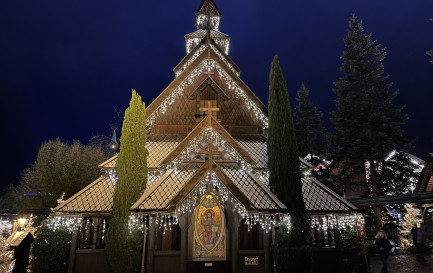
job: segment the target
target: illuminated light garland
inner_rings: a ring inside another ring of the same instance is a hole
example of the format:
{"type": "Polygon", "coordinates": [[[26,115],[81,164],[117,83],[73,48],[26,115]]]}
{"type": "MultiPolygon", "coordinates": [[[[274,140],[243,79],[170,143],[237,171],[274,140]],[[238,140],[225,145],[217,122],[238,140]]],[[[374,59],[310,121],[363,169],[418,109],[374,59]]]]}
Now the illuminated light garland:
{"type": "Polygon", "coordinates": [[[69,232],[73,232],[78,230],[80,222],[82,218],[77,216],[56,215],[52,215],[47,218],[46,221],[47,226],[52,230],[55,231],[61,228],[66,228],[69,232]]]}
{"type": "Polygon", "coordinates": [[[164,170],[152,170],[148,172],[146,187],[146,188],[150,188],[152,186],[164,175],[166,171],[164,170]]]}
{"type": "Polygon", "coordinates": [[[216,65],[216,68],[219,75],[221,79],[225,81],[229,89],[234,91],[236,97],[238,97],[242,98],[242,99],[246,105],[247,109],[252,109],[257,119],[259,119],[262,123],[265,128],[268,128],[269,122],[268,118],[256,104],[256,103],[251,100],[247,95],[243,89],[238,86],[235,82],[220,66],[216,65]]]}
{"type": "Polygon", "coordinates": [[[269,182],[269,170],[253,170],[252,172],[254,176],[256,176],[262,184],[263,184],[269,189],[270,189],[269,182]]]}
{"type": "Polygon", "coordinates": [[[187,78],[181,82],[177,88],[172,91],[172,92],[158,107],[148,118],[146,122],[146,127],[149,128],[155,123],[157,117],[161,114],[165,114],[169,106],[173,104],[177,97],[183,95],[183,92],[186,87],[194,83],[195,79],[199,76],[205,71],[210,72],[215,67],[221,79],[225,81],[229,89],[234,91],[236,97],[241,98],[246,105],[247,109],[252,109],[257,119],[259,119],[262,123],[265,128],[268,128],[269,121],[265,114],[261,110],[246,94],[244,90],[238,86],[230,76],[213,60],[207,59],[202,62],[197,68],[193,70],[187,78]]]}
{"type": "Polygon", "coordinates": [[[220,47],[224,49],[224,52],[227,56],[229,53],[230,41],[227,39],[215,39],[215,41],[220,47]]]}
{"type": "MultiPolygon", "coordinates": [[[[211,44],[210,46],[214,52],[231,70],[232,70],[239,78],[240,74],[231,64],[220,52],[215,46],[211,44]]],[[[227,55],[229,54],[227,53],[226,53],[227,55]]]]}
{"type": "Polygon", "coordinates": [[[204,60],[199,66],[190,73],[188,77],[181,82],[177,88],[172,91],[172,92],[158,107],[146,120],[146,127],[148,128],[155,123],[156,118],[161,114],[165,114],[167,110],[167,107],[174,103],[177,97],[182,95],[185,88],[190,85],[194,83],[195,79],[199,76],[205,71],[210,72],[215,66],[215,62],[212,60],[204,60]]]}
{"type": "Polygon", "coordinates": [[[248,231],[252,230],[253,226],[258,225],[267,233],[271,231],[273,227],[282,225],[283,224],[287,226],[289,231],[291,226],[290,216],[287,214],[266,214],[256,213],[252,213],[245,217],[245,222],[247,225],[248,231]]]}
{"type": "Polygon", "coordinates": [[[191,213],[196,204],[199,200],[200,197],[207,193],[213,193],[221,197],[224,204],[230,203],[233,211],[239,214],[244,218],[248,216],[248,212],[244,205],[230,192],[218,178],[215,172],[211,171],[198,183],[190,193],[180,204],[176,206],[175,213],[177,215],[182,215],[186,213],[191,213]]]}
{"type": "Polygon", "coordinates": [[[225,152],[225,154],[220,156],[224,156],[226,160],[236,161],[240,161],[244,171],[252,169],[251,165],[242,160],[242,158],[232,146],[223,138],[211,127],[206,127],[191,141],[171,163],[167,165],[167,168],[176,170],[177,166],[181,163],[197,159],[198,157],[207,155],[200,154],[200,150],[205,148],[212,143],[213,146],[217,147],[219,152],[225,152]]]}
{"type": "Polygon", "coordinates": [[[105,170],[105,174],[109,176],[109,177],[112,181],[117,182],[118,178],[117,173],[117,168],[112,168],[114,169],[105,170]]]}
{"type": "Polygon", "coordinates": [[[334,215],[334,214],[318,216],[310,216],[310,220],[311,228],[317,228],[321,230],[329,228],[334,229],[334,228],[347,230],[350,229],[356,229],[357,225],[364,226],[364,217],[360,214],[355,213],[353,214],[334,215]]]}
{"type": "Polygon", "coordinates": [[[191,63],[195,61],[202,52],[206,50],[207,46],[208,45],[201,45],[196,52],[192,55],[182,67],[182,68],[175,72],[175,77],[177,78],[191,63]]]}
{"type": "MultiPolygon", "coordinates": [[[[201,14],[197,16],[197,27],[198,29],[206,27],[204,24],[207,19],[207,15],[201,14]]],[[[218,31],[220,23],[220,17],[218,16],[213,16],[210,18],[211,22],[211,27],[217,31],[218,31]]]]}
{"type": "Polygon", "coordinates": [[[3,220],[3,218],[0,218],[0,237],[4,237],[3,236],[6,238],[10,236],[12,232],[13,225],[11,221],[9,219],[3,220]]]}
{"type": "Polygon", "coordinates": [[[188,38],[186,44],[186,49],[188,55],[194,47],[195,48],[200,42],[201,42],[202,38],[188,38]]]}

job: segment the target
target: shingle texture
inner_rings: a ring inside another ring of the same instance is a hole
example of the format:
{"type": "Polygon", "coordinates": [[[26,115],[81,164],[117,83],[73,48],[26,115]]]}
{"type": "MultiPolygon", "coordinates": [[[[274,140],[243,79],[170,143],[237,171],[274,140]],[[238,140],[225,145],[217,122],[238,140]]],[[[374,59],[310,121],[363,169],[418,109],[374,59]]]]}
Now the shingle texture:
{"type": "Polygon", "coordinates": [[[318,181],[311,177],[307,177],[302,179],[302,189],[304,200],[307,212],[329,212],[346,211],[350,211],[356,209],[355,207],[318,181]]]}
{"type": "Polygon", "coordinates": [[[236,185],[254,206],[257,210],[279,209],[283,209],[283,207],[280,207],[264,189],[246,172],[238,170],[236,167],[229,166],[221,167],[223,171],[236,185]]]}
{"type": "Polygon", "coordinates": [[[145,210],[158,210],[165,209],[170,202],[181,190],[192,177],[200,167],[199,163],[192,165],[186,165],[178,167],[177,171],[171,172],[168,176],[162,177],[160,181],[156,182],[154,186],[146,190],[143,196],[141,203],[135,206],[134,205],[134,209],[145,210]]]}
{"type": "MultiPolygon", "coordinates": [[[[158,168],[160,163],[182,140],[186,136],[176,135],[155,135],[149,137],[146,144],[146,149],[147,147],[149,153],[147,159],[148,168],[158,168]]],[[[100,165],[98,167],[105,169],[114,169],[117,163],[118,155],[116,155],[100,165]]]]}
{"type": "Polygon", "coordinates": [[[239,136],[235,138],[245,151],[248,152],[257,164],[254,168],[267,168],[267,145],[266,140],[263,136],[257,135],[255,136],[239,136]]]}
{"type": "Polygon", "coordinates": [[[107,175],[100,178],[92,183],[72,197],[67,200],[62,204],[55,209],[56,212],[81,213],[99,213],[103,212],[110,213],[112,208],[113,200],[113,196],[115,188],[115,182],[107,175]]]}
{"type": "MultiPolygon", "coordinates": [[[[185,37],[190,38],[203,38],[207,35],[207,31],[202,29],[201,29],[194,32],[185,35],[185,37]]],[[[230,37],[230,36],[221,32],[213,30],[211,30],[211,38],[216,39],[229,39],[230,37]]]]}

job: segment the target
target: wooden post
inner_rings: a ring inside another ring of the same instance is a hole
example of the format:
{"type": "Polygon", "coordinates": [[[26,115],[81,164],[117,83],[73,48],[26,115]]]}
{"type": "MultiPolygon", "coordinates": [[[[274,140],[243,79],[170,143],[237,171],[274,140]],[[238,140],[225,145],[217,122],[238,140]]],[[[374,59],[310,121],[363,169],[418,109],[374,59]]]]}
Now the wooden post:
{"type": "Polygon", "coordinates": [[[185,273],[187,272],[188,246],[188,230],[187,215],[185,214],[179,218],[179,225],[181,229],[181,247],[180,264],[181,266],[180,271],[181,273],[185,273]]]}
{"type": "Polygon", "coordinates": [[[148,254],[147,261],[147,272],[152,273],[153,271],[153,257],[155,245],[155,230],[156,222],[155,224],[156,219],[155,216],[149,216],[150,220],[152,223],[149,227],[149,238],[147,248],[147,256],[148,254]]]}
{"type": "MultiPolygon", "coordinates": [[[[264,256],[265,269],[265,273],[270,273],[270,267],[271,269],[270,260],[270,245],[272,238],[272,234],[270,233],[263,232],[264,246],[265,253],[264,256]]],[[[273,233],[273,230],[272,231],[273,233]]]]}
{"type": "Polygon", "coordinates": [[[230,221],[231,225],[231,245],[232,245],[231,249],[232,253],[231,252],[232,258],[232,273],[236,273],[238,272],[239,264],[239,242],[238,229],[240,225],[242,220],[241,216],[232,210],[231,206],[228,208],[230,212],[227,216],[231,218],[230,221]]]}
{"type": "Polygon", "coordinates": [[[71,244],[69,262],[68,269],[68,273],[74,273],[75,259],[76,255],[76,251],[78,243],[78,230],[74,230],[72,234],[71,244]]]}
{"type": "Polygon", "coordinates": [[[143,239],[143,245],[142,258],[141,273],[144,273],[145,271],[145,263],[146,247],[147,230],[147,228],[148,227],[144,226],[143,239]]]}
{"type": "Polygon", "coordinates": [[[92,249],[96,249],[97,244],[98,234],[99,228],[100,218],[93,218],[93,236],[92,249]]]}

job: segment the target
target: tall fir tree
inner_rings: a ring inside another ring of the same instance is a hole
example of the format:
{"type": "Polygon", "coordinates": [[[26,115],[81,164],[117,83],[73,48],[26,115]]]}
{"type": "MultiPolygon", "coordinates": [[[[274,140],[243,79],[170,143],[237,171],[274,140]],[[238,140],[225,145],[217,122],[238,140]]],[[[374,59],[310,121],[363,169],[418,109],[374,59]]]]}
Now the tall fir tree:
{"type": "MultiPolygon", "coordinates": [[[[349,184],[358,176],[366,176],[366,182],[372,196],[377,196],[385,194],[386,190],[381,184],[381,169],[385,169],[387,162],[385,160],[392,150],[408,151],[410,144],[403,136],[403,131],[401,127],[408,118],[402,114],[403,107],[395,106],[392,102],[397,95],[398,91],[390,92],[392,84],[386,82],[387,76],[383,76],[384,68],[382,63],[386,54],[385,49],[371,39],[371,35],[364,32],[362,22],[352,15],[349,22],[349,30],[344,40],[346,48],[343,53],[341,58],[343,62],[340,68],[344,75],[335,84],[334,92],[337,96],[336,103],[336,110],[332,112],[333,118],[331,119],[334,124],[334,131],[331,135],[330,142],[334,167],[341,168],[337,179],[344,184],[349,184]]],[[[381,217],[380,208],[375,207],[374,210],[376,225],[379,229],[381,225],[381,217]]]]}
{"type": "Polygon", "coordinates": [[[145,146],[146,142],[146,108],[140,97],[133,89],[129,108],[126,109],[120,142],[121,146],[117,166],[117,171],[118,179],[114,195],[113,212],[113,216],[109,222],[109,227],[107,231],[106,249],[111,267],[115,273],[130,273],[137,272],[140,268],[143,235],[140,230],[131,230],[128,226],[128,222],[130,214],[129,210],[132,205],[140,196],[143,192],[146,186],[147,176],[147,158],[148,152],[145,146]]]}
{"type": "Polygon", "coordinates": [[[307,243],[309,226],[306,215],[305,205],[303,199],[299,156],[290,104],[286,83],[276,54],[273,61],[270,74],[269,103],[268,111],[269,115],[269,122],[267,146],[268,148],[268,166],[270,174],[269,181],[271,189],[277,196],[287,207],[291,217],[291,227],[288,235],[286,227],[280,228],[275,242],[273,246],[273,252],[276,258],[278,272],[283,272],[291,267],[295,272],[309,272],[311,263],[311,253],[307,243]]]}
{"type": "Polygon", "coordinates": [[[323,115],[321,111],[317,107],[313,106],[309,96],[309,91],[303,83],[302,83],[297,93],[299,95],[296,99],[298,103],[294,113],[296,120],[295,129],[298,147],[299,149],[299,155],[304,158],[308,155],[322,157],[326,150],[326,145],[325,136],[326,132],[321,119],[323,115]]]}

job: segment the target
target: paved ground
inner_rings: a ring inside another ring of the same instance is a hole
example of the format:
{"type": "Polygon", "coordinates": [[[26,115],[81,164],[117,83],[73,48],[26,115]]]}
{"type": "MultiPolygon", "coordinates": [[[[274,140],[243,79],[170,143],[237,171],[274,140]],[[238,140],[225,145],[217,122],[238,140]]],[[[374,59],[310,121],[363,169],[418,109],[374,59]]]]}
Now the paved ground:
{"type": "MultiPolygon", "coordinates": [[[[411,255],[393,255],[389,256],[388,263],[388,267],[389,273],[433,273],[433,256],[426,255],[427,262],[421,263],[417,260],[415,256],[411,255]]],[[[381,267],[382,265],[379,257],[375,256],[376,257],[370,257],[371,269],[371,273],[381,273],[381,267]]]]}

